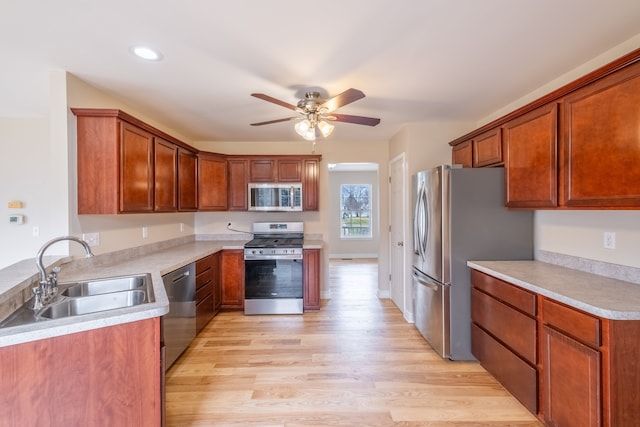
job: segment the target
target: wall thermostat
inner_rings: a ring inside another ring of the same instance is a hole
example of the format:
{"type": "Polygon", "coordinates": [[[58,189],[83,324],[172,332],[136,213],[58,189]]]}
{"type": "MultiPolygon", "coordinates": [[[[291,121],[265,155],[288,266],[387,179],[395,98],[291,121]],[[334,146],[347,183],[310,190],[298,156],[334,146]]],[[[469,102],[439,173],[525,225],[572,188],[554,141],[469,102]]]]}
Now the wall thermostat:
{"type": "Polygon", "coordinates": [[[12,224],[24,224],[25,220],[25,216],[21,214],[11,214],[13,215],[9,215],[9,223],[12,224]]]}

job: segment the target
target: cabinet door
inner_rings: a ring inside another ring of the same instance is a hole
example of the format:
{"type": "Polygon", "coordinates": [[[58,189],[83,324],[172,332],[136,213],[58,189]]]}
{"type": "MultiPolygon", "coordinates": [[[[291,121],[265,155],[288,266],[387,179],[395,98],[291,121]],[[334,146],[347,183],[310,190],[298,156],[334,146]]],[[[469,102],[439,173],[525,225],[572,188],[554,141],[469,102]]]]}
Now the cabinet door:
{"type": "Polygon", "coordinates": [[[601,363],[599,351],[590,348],[548,326],[544,326],[542,337],[543,341],[542,345],[543,351],[542,357],[544,377],[542,391],[544,406],[544,417],[548,425],[568,427],[596,427],[602,425],[601,396],[601,363]]]}
{"type": "Polygon", "coordinates": [[[303,256],[304,281],[303,298],[303,304],[304,310],[320,310],[320,249],[303,249],[303,256]]]}
{"type": "Polygon", "coordinates": [[[277,178],[278,182],[302,182],[302,167],[300,159],[278,159],[277,164],[278,176],[277,178]]]}
{"type": "Polygon", "coordinates": [[[214,315],[220,311],[222,303],[222,299],[221,260],[221,252],[217,252],[212,255],[212,262],[213,290],[213,303],[214,315]]]}
{"type": "Polygon", "coordinates": [[[506,203],[507,207],[538,208],[553,207],[557,206],[557,135],[558,123],[557,119],[558,111],[557,104],[552,103],[505,124],[503,129],[506,149],[506,203]]]}
{"type": "Polygon", "coordinates": [[[227,209],[227,199],[228,195],[227,190],[227,163],[225,158],[219,155],[205,154],[200,154],[198,158],[198,166],[199,170],[198,177],[198,206],[199,210],[214,211],[223,211],[227,209]]]}
{"type": "Polygon", "coordinates": [[[181,211],[193,211],[197,210],[197,158],[196,153],[180,148],[178,150],[178,209],[181,211]]]}
{"type": "Polygon", "coordinates": [[[157,137],[155,137],[154,150],[154,210],[161,212],[171,212],[177,210],[176,196],[177,188],[177,148],[174,144],[157,137]]]}
{"type": "Polygon", "coordinates": [[[640,116],[640,62],[628,68],[604,78],[566,97],[564,105],[564,151],[567,167],[564,171],[564,203],[568,206],[608,207],[613,206],[640,207],[640,116]]]}
{"type": "Polygon", "coordinates": [[[251,159],[249,169],[250,167],[250,182],[276,182],[277,178],[276,159],[251,159]]]}
{"type": "Polygon", "coordinates": [[[233,211],[246,211],[248,208],[248,162],[246,159],[228,158],[228,177],[229,181],[228,192],[228,210],[233,211]]]}
{"type": "Polygon", "coordinates": [[[242,309],[244,305],[244,250],[223,250],[221,257],[222,281],[222,308],[233,309],[242,309]]]}
{"type": "Polygon", "coordinates": [[[461,143],[452,147],[452,164],[457,164],[461,165],[466,168],[472,167],[473,158],[472,153],[472,140],[468,140],[461,143]]]}
{"type": "Polygon", "coordinates": [[[154,207],[154,169],[153,165],[154,139],[152,134],[126,122],[122,122],[120,154],[120,212],[152,212],[154,207]]]}
{"type": "Polygon", "coordinates": [[[502,129],[498,127],[475,137],[473,140],[473,167],[479,167],[502,164],[503,162],[503,152],[502,129]]]}
{"type": "Polygon", "coordinates": [[[306,159],[303,161],[304,169],[303,184],[302,188],[303,196],[303,211],[319,211],[319,161],[316,159],[306,159]]]}

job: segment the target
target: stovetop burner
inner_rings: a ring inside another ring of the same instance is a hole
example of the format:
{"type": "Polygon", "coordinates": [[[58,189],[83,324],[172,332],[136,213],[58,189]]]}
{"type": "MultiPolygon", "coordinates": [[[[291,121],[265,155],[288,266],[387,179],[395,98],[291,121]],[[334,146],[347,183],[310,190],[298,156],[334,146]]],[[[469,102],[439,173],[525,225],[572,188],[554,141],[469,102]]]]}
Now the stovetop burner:
{"type": "Polygon", "coordinates": [[[277,237],[273,238],[269,238],[259,237],[252,240],[245,244],[245,248],[291,248],[302,247],[303,243],[303,238],[281,238],[277,237]]]}

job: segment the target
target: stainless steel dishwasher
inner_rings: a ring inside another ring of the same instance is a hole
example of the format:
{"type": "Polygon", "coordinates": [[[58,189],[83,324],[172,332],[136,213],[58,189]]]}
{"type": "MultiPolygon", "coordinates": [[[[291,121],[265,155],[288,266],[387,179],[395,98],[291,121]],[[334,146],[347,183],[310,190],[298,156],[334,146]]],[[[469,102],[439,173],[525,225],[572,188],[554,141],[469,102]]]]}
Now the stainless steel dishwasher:
{"type": "Polygon", "coordinates": [[[195,290],[196,286],[195,277],[195,262],[162,276],[165,288],[169,301],[169,312],[162,317],[162,332],[164,344],[166,351],[165,367],[167,371],[189,345],[196,335],[196,309],[195,290]]]}

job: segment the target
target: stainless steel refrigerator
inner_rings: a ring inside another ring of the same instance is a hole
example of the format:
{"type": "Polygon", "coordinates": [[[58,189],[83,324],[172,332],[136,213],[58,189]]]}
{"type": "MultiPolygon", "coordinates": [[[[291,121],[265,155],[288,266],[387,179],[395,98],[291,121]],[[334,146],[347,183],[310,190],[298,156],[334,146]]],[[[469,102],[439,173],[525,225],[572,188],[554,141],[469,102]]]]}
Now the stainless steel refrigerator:
{"type": "Polygon", "coordinates": [[[504,168],[464,168],[444,165],[413,175],[414,220],[413,225],[413,304],[415,324],[428,343],[444,358],[455,360],[474,360],[471,350],[470,325],[470,271],[466,264],[468,260],[505,260],[533,258],[533,212],[521,210],[508,210],[505,206],[504,168]]]}

